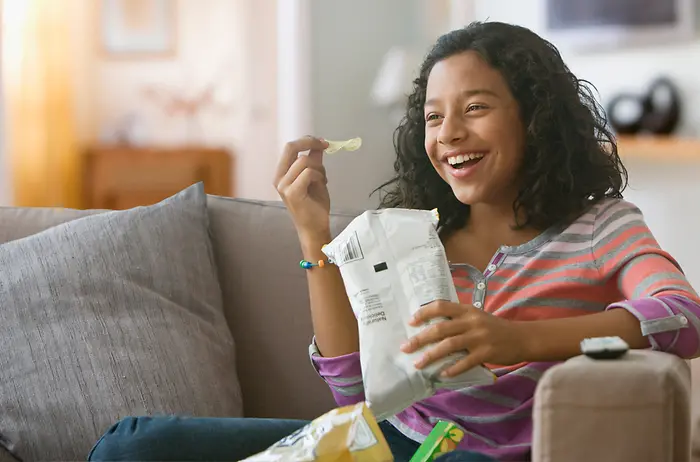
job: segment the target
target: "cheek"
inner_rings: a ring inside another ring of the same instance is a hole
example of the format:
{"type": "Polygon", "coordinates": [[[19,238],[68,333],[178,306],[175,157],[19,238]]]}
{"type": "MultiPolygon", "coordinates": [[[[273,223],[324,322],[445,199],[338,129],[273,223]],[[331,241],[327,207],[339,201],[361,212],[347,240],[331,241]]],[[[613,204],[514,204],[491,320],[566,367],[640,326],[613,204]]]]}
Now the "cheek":
{"type": "Polygon", "coordinates": [[[437,139],[435,135],[430,130],[426,130],[425,134],[424,143],[425,150],[429,157],[432,163],[435,164],[437,156],[437,139]]]}
{"type": "Polygon", "coordinates": [[[507,123],[510,128],[510,138],[512,141],[513,146],[517,147],[521,149],[524,147],[525,133],[525,128],[519,116],[516,112],[515,114],[511,114],[507,123]]]}
{"type": "Polygon", "coordinates": [[[502,154],[505,154],[509,162],[517,162],[523,157],[524,145],[524,130],[519,118],[509,117],[503,119],[500,123],[493,127],[494,129],[491,134],[491,138],[495,140],[500,140],[500,145],[502,149],[502,154]]]}

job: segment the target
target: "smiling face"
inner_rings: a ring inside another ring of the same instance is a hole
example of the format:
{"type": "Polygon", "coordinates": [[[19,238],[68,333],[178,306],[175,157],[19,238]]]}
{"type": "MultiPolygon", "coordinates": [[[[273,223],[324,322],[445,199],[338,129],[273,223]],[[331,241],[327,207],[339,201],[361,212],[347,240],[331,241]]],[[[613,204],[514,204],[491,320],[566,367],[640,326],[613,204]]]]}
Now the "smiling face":
{"type": "Polygon", "coordinates": [[[451,187],[458,200],[467,205],[486,204],[511,207],[518,190],[518,173],[523,157],[525,136],[518,105],[501,74],[490,66],[474,51],[457,54],[436,63],[428,78],[424,110],[425,120],[425,148],[431,162],[438,173],[451,187]]]}

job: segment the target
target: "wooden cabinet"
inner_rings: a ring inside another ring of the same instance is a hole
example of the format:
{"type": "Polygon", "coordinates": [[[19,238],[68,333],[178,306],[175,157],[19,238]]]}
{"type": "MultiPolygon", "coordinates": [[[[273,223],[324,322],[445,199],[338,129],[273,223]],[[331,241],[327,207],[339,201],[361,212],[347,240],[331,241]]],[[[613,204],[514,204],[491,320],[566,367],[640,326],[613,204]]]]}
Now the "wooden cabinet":
{"type": "Polygon", "coordinates": [[[84,167],[84,190],[83,207],[91,209],[125,209],[137,206],[154,204],[197,182],[203,181],[206,192],[213,195],[232,196],[234,193],[231,179],[234,173],[232,156],[226,149],[189,147],[183,148],[145,148],[139,147],[105,146],[92,149],[86,153],[84,167]]]}

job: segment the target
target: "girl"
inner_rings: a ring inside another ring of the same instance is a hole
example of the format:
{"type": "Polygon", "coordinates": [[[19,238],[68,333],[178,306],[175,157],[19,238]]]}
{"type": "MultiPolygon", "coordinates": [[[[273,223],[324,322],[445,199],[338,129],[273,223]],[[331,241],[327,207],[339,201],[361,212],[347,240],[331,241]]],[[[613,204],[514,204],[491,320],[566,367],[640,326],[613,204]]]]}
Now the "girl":
{"type": "MultiPolygon", "coordinates": [[[[531,448],[533,395],[540,376],[556,363],[578,355],[581,339],[617,335],[634,348],[653,348],[691,359],[699,354],[700,301],[673,258],[660,249],[637,208],[621,198],[627,179],[614,139],[588,86],[570,72],[555,47],[524,27],[495,23],[475,23],[442,36],[426,57],[409,99],[406,114],[395,134],[396,176],[382,187],[382,206],[440,210],[440,234],[452,267],[461,303],[438,301],[421,308],[413,321],[417,326],[437,317],[450,319],[427,328],[402,347],[407,352],[427,347],[416,368],[425,366],[453,352],[468,350],[470,355],[443,372],[452,376],[483,362],[499,376],[495,384],[441,392],[410,407],[380,425],[398,461],[408,460],[439,418],[454,421],[466,432],[459,451],[443,456],[445,461],[528,460],[531,448]]],[[[223,419],[132,418],[119,422],[93,450],[92,460],[188,458],[206,460],[238,460],[265,448],[305,423],[273,420],[223,419]],[[188,437],[193,446],[172,453],[170,443],[188,437]]],[[[338,269],[329,265],[307,271],[315,338],[311,349],[313,363],[342,406],[364,399],[356,323],[338,269]]],[[[325,140],[309,137],[288,143],[274,182],[294,221],[305,259],[312,261],[324,258],[320,247],[331,240],[329,221],[330,202],[322,160],[325,140]]]]}

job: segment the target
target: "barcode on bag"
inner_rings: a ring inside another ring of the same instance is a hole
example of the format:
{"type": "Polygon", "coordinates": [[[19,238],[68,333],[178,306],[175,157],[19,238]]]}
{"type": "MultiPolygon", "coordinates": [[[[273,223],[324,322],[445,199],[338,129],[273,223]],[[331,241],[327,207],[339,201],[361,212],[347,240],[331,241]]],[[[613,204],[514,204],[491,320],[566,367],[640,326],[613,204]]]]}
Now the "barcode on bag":
{"type": "Polygon", "coordinates": [[[354,261],[360,260],[364,258],[357,234],[353,233],[346,242],[339,244],[337,248],[336,257],[332,260],[339,266],[354,261]]]}

